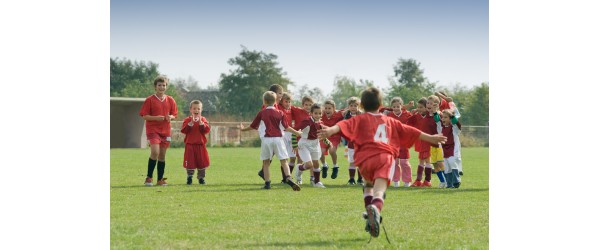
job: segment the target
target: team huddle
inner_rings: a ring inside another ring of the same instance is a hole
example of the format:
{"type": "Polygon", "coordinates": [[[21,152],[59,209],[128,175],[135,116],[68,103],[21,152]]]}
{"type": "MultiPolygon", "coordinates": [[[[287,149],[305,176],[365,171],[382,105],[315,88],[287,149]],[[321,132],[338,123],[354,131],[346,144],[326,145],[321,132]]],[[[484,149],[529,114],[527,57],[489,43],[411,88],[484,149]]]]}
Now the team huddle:
{"type": "MultiPolygon", "coordinates": [[[[300,191],[303,183],[302,176],[305,171],[309,171],[311,187],[326,188],[320,178],[327,179],[329,167],[324,158],[329,155],[333,164],[330,177],[335,180],[339,174],[339,167],[337,163],[337,148],[343,143],[347,148],[349,185],[362,184],[365,209],[363,217],[366,221],[365,229],[373,237],[379,236],[385,191],[392,182],[399,188],[401,179],[404,187],[431,187],[431,173],[436,173],[440,181],[439,188],[459,188],[461,183],[460,127],[458,110],[450,98],[441,92],[419,100],[415,110],[409,111],[415,104],[411,101],[407,106],[399,96],[392,99],[390,107],[383,107],[382,96],[379,90],[371,87],[364,90],[359,97],[349,97],[346,109],[336,110],[334,101],[327,101],[322,105],[315,103],[311,97],[302,97],[302,108],[291,105],[292,98],[280,85],[274,84],[263,95],[263,108],[256,115],[249,127],[239,125],[240,131],[258,130],[261,141],[261,153],[262,167],[258,174],[264,181],[263,189],[271,189],[270,165],[274,155],[278,157],[281,166],[282,182],[288,185],[295,191],[300,191]],[[416,181],[412,180],[409,149],[414,146],[419,158],[416,181]]],[[[145,185],[152,186],[154,166],[158,161],[158,185],[167,185],[164,176],[165,154],[170,142],[170,121],[178,115],[174,99],[164,94],[169,79],[158,77],[154,82],[156,94],[147,97],[139,114],[146,120],[146,130],[151,150],[145,185]]],[[[184,119],[181,130],[186,135],[183,167],[187,174],[187,184],[191,185],[195,169],[200,184],[205,184],[206,169],[211,165],[206,147],[206,135],[211,131],[208,122],[202,115],[202,103],[195,99],[190,106],[190,116],[184,119]]]]}

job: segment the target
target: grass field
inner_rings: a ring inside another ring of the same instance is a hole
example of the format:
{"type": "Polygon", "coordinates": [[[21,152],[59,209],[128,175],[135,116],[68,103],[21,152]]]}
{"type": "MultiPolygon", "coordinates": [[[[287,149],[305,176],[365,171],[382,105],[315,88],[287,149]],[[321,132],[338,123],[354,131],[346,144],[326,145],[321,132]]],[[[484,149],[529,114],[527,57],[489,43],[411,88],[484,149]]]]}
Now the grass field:
{"type": "MultiPolygon", "coordinates": [[[[340,148],[340,173],[337,179],[321,179],[328,188],[318,189],[304,183],[300,192],[293,192],[289,186],[278,183],[280,179],[279,164],[272,163],[273,190],[260,190],[264,182],[257,175],[260,165],[259,148],[208,148],[212,165],[207,171],[207,185],[199,185],[195,178],[193,186],[186,185],[186,174],[182,167],[183,149],[171,147],[167,154],[167,164],[165,176],[170,186],[162,187],[147,187],[143,185],[146,172],[149,149],[111,149],[110,228],[111,249],[213,249],[222,248],[277,249],[285,248],[344,249],[382,248],[391,249],[487,249],[489,241],[489,187],[488,183],[489,148],[463,148],[463,173],[461,189],[415,188],[389,188],[382,213],[384,225],[391,241],[391,246],[385,239],[384,233],[367,244],[370,235],[364,231],[365,221],[359,216],[364,209],[361,186],[346,186],[348,178],[347,162],[340,148]]],[[[413,176],[416,176],[416,154],[411,151],[412,158],[413,176]]],[[[439,182],[434,174],[431,182],[435,188],[439,182]]],[[[303,173],[304,181],[308,183],[308,173],[303,173]]]]}

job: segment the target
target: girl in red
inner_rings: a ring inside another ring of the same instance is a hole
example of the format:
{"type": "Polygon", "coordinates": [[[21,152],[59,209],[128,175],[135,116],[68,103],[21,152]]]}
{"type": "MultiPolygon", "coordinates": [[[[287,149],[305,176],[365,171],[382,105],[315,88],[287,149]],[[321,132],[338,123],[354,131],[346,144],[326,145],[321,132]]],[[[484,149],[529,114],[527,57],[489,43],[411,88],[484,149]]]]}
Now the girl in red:
{"type": "Polygon", "coordinates": [[[191,116],[185,118],[182,124],[181,132],[186,135],[184,140],[185,146],[183,166],[187,172],[187,185],[191,185],[195,168],[198,170],[197,175],[200,184],[205,184],[205,180],[206,170],[210,164],[209,156],[206,147],[207,140],[205,135],[210,132],[210,127],[205,117],[201,117],[202,107],[202,103],[198,100],[193,100],[190,105],[190,110],[191,116]]]}
{"type": "MultiPolygon", "coordinates": [[[[327,156],[327,150],[331,157],[333,165],[332,179],[336,178],[338,173],[337,158],[337,147],[341,141],[341,135],[337,134],[332,136],[328,138],[331,143],[328,145],[323,142],[320,143],[322,154],[320,159],[322,163],[322,178],[327,178],[328,168],[329,167],[325,159],[326,154],[327,156]]],[[[328,127],[333,126],[338,122],[344,119],[342,111],[336,111],[335,106],[335,102],[332,100],[328,100],[324,102],[323,109],[323,114],[321,120],[323,125],[328,126],[328,127]]]]}
{"type": "Polygon", "coordinates": [[[167,150],[170,144],[171,138],[171,121],[177,117],[177,104],[173,98],[165,94],[168,84],[168,79],[164,76],[158,76],[154,81],[154,86],[156,93],[146,98],[143,104],[139,114],[146,122],[146,135],[150,145],[151,154],[148,163],[148,167],[147,176],[144,184],[147,186],[153,186],[153,175],[154,169],[158,161],[158,178],[157,185],[166,186],[166,178],[163,178],[164,172],[166,165],[165,159],[167,150]]]}
{"type": "MultiPolygon", "coordinates": [[[[431,144],[424,142],[420,141],[415,145],[415,149],[419,154],[419,163],[417,171],[417,177],[415,182],[410,187],[431,187],[431,181],[432,167],[430,159],[431,153],[431,144]],[[421,181],[423,177],[423,173],[425,173],[425,179],[422,183],[421,181]]],[[[432,131],[428,124],[432,124],[427,120],[431,120],[435,125],[435,121],[433,119],[433,114],[430,114],[427,109],[427,99],[423,97],[417,103],[417,112],[407,119],[407,124],[416,128],[426,133],[435,135],[437,128],[434,126],[432,131]]]]}
{"type": "Polygon", "coordinates": [[[378,113],[382,102],[380,92],[377,88],[369,87],[361,93],[361,103],[366,113],[347,120],[340,121],[335,126],[323,129],[319,133],[319,137],[326,138],[340,132],[355,144],[355,161],[366,183],[363,193],[366,212],[362,216],[367,220],[365,230],[369,232],[372,237],[378,237],[381,220],[381,213],[384,201],[384,193],[388,187],[394,171],[395,160],[398,156],[398,150],[400,146],[408,148],[420,139],[429,142],[436,143],[445,142],[446,137],[439,135],[428,135],[413,127],[405,125],[399,121],[378,113]]]}
{"type": "MultiPolygon", "coordinates": [[[[404,183],[404,187],[409,187],[412,181],[412,175],[411,166],[409,161],[410,155],[408,148],[401,147],[399,150],[399,156],[396,163],[395,168],[395,173],[393,179],[394,187],[399,187],[400,176],[402,176],[402,180],[404,183]]],[[[404,109],[403,108],[403,101],[401,97],[394,97],[391,101],[392,112],[388,112],[387,115],[403,123],[403,124],[407,124],[408,118],[412,116],[411,113],[404,109]]]]}

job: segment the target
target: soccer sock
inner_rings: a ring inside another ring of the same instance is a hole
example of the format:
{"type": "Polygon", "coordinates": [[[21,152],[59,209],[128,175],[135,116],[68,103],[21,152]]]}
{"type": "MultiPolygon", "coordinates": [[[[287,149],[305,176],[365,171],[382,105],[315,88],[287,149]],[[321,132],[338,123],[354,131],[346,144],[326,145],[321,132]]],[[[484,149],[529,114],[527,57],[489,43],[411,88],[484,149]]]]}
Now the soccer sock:
{"type": "Polygon", "coordinates": [[[350,167],[349,171],[349,175],[351,179],[354,179],[355,178],[356,170],[354,167],[350,167]]]}
{"type": "Polygon", "coordinates": [[[419,181],[421,181],[423,176],[424,168],[424,166],[422,165],[418,165],[417,176],[416,180],[419,181]]]}
{"type": "Polygon", "coordinates": [[[202,169],[198,169],[198,179],[205,178],[206,174],[206,168],[200,168],[202,169]]]}
{"type": "Polygon", "coordinates": [[[157,167],[158,171],[158,180],[160,180],[163,178],[165,167],[165,163],[167,162],[163,161],[158,161],[157,167]]]}
{"type": "Polygon", "coordinates": [[[364,195],[364,200],[365,208],[372,203],[373,196],[371,195],[364,195]]]}
{"type": "Polygon", "coordinates": [[[454,178],[455,183],[459,183],[461,182],[461,178],[459,174],[459,170],[457,169],[452,169],[452,173],[451,174],[454,178]]]}
{"type": "Polygon", "coordinates": [[[193,176],[194,172],[194,169],[186,169],[186,170],[188,177],[191,176],[193,176]]]}
{"type": "Polygon", "coordinates": [[[302,164],[298,166],[298,170],[301,171],[302,171],[306,170],[306,168],[305,164],[302,164]]]}
{"type": "Polygon", "coordinates": [[[156,165],[157,160],[153,160],[149,158],[148,162],[147,177],[152,178],[154,170],[154,169],[156,165]]]}
{"type": "Polygon", "coordinates": [[[316,183],[320,182],[320,171],[321,173],[320,169],[315,169],[313,170],[314,176],[314,183],[316,183]]]}
{"type": "Polygon", "coordinates": [[[437,175],[441,183],[442,181],[442,183],[446,182],[446,179],[444,174],[442,170],[440,171],[439,172],[438,170],[437,175]]]}
{"type": "Polygon", "coordinates": [[[288,165],[289,167],[290,173],[291,175],[294,169],[295,164],[293,163],[289,163],[288,165]]]}
{"type": "Polygon", "coordinates": [[[432,168],[425,168],[425,181],[426,181],[430,182],[431,180],[432,168]]]}
{"type": "Polygon", "coordinates": [[[447,187],[452,187],[454,184],[454,179],[452,175],[452,173],[446,173],[444,174],[446,179],[447,187]]]}
{"type": "Polygon", "coordinates": [[[379,210],[381,212],[383,207],[383,203],[384,203],[383,199],[379,198],[374,198],[371,203],[372,204],[376,206],[379,210]]]}
{"type": "Polygon", "coordinates": [[[362,177],[359,170],[358,172],[357,170],[358,180],[362,180],[362,177]]]}

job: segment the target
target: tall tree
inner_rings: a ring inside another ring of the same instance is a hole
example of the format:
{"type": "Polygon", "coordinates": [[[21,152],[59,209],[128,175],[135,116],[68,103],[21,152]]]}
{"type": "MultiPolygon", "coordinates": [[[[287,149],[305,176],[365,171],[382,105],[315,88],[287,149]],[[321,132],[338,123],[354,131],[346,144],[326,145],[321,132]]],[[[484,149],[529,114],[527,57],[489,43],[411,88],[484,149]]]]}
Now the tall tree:
{"type": "Polygon", "coordinates": [[[390,82],[391,86],[391,91],[387,94],[391,98],[397,96],[402,97],[405,103],[412,101],[416,101],[422,97],[426,97],[434,93],[435,91],[436,84],[428,81],[428,80],[424,75],[424,71],[420,67],[420,63],[413,59],[403,59],[401,57],[394,67],[395,78],[390,82]]]}
{"type": "Polygon", "coordinates": [[[273,84],[280,84],[285,90],[291,82],[285,75],[282,68],[278,67],[277,56],[260,51],[249,51],[246,47],[242,46],[242,50],[237,57],[229,59],[227,63],[236,67],[227,74],[222,74],[219,83],[219,87],[223,102],[221,108],[224,112],[246,118],[251,118],[259,111],[262,104],[262,94],[273,84]]]}
{"type": "Polygon", "coordinates": [[[303,97],[308,96],[312,98],[315,103],[322,103],[324,102],[326,98],[321,89],[317,87],[312,88],[309,88],[307,84],[301,85],[296,94],[292,95],[294,96],[292,104],[295,106],[301,107],[302,106],[301,102],[303,97]]]}
{"type": "Polygon", "coordinates": [[[346,76],[336,76],[334,83],[334,90],[331,95],[332,98],[336,104],[336,108],[340,109],[347,106],[346,101],[349,98],[353,96],[360,98],[361,91],[368,87],[373,87],[374,85],[373,81],[360,79],[358,83],[353,79],[346,76]]]}
{"type": "Polygon", "coordinates": [[[488,125],[489,119],[489,85],[487,82],[483,82],[480,86],[475,87],[472,92],[471,102],[466,108],[465,113],[469,114],[465,118],[464,123],[469,125],[473,125],[484,126],[488,125]]]}

